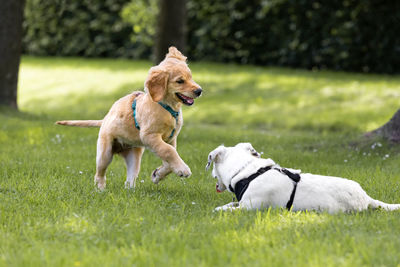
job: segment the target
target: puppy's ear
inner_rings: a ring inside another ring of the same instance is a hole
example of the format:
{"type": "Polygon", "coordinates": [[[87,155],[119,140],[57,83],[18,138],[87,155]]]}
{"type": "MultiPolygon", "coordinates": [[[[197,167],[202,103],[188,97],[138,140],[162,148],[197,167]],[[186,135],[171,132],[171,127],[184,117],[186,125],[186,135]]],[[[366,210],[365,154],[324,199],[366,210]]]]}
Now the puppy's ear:
{"type": "Polygon", "coordinates": [[[166,71],[162,68],[158,66],[157,66],[150,68],[148,76],[145,82],[145,87],[148,91],[153,101],[157,102],[161,100],[162,100],[166,93],[169,75],[167,71],[166,71]]]}
{"type": "Polygon", "coordinates": [[[176,47],[172,46],[169,49],[169,51],[166,56],[166,58],[175,58],[182,61],[186,62],[187,57],[184,56],[176,47]]]}
{"type": "Polygon", "coordinates": [[[220,162],[220,159],[222,155],[226,150],[226,148],[225,147],[221,145],[209,153],[208,157],[208,161],[206,167],[206,171],[208,171],[209,167],[210,167],[212,162],[216,163],[220,162]]]}

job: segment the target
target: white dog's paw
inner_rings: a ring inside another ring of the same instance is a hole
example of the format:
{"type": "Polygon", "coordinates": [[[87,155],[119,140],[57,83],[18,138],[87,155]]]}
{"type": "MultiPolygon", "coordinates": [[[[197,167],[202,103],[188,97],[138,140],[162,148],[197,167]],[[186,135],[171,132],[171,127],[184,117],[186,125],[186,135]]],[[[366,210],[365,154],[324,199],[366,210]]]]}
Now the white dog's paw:
{"type": "Polygon", "coordinates": [[[226,210],[232,211],[236,209],[239,209],[240,207],[239,202],[233,202],[226,204],[226,205],[215,208],[214,211],[228,211],[226,210]]]}
{"type": "Polygon", "coordinates": [[[222,206],[221,206],[214,209],[215,212],[222,211],[232,211],[236,209],[238,208],[236,207],[228,206],[230,207],[222,206]]]}
{"type": "Polygon", "coordinates": [[[221,207],[217,207],[213,210],[216,211],[223,211],[224,210],[224,206],[219,206],[221,207]]]}

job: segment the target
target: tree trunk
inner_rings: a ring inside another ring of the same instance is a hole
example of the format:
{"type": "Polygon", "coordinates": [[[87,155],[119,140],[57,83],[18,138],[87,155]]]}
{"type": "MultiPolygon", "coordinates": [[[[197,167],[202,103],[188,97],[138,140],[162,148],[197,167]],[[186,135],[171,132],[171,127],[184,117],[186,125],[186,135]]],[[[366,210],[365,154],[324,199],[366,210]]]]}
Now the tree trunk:
{"type": "Polygon", "coordinates": [[[386,139],[391,142],[398,143],[400,143],[400,109],[399,109],[388,122],[379,128],[366,134],[367,137],[378,136],[382,137],[386,139]]]}
{"type": "Polygon", "coordinates": [[[17,108],[17,92],[18,76],[21,52],[22,34],[22,27],[24,4],[24,0],[2,0],[0,7],[0,104],[17,108]]]}
{"type": "Polygon", "coordinates": [[[170,46],[176,46],[180,51],[184,53],[185,47],[186,18],[186,0],[159,0],[159,12],[157,26],[157,30],[155,46],[155,63],[157,64],[163,60],[170,46]]]}

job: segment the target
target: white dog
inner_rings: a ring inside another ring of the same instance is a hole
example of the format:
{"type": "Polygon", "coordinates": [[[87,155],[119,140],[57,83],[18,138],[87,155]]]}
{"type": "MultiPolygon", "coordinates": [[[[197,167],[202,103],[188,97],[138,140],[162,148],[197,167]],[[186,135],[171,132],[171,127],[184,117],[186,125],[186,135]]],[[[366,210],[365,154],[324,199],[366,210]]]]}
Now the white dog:
{"type": "Polygon", "coordinates": [[[330,213],[341,212],[361,211],[370,208],[382,208],[386,210],[393,210],[400,209],[400,204],[389,204],[370,198],[357,182],[343,178],[302,173],[298,170],[283,168],[270,159],[260,158],[260,154],[254,149],[250,143],[240,143],[233,147],[219,146],[208,155],[207,170],[214,162],[212,174],[218,181],[216,187],[218,193],[227,189],[235,194],[238,202],[233,202],[217,208],[215,210],[232,210],[240,208],[251,209],[258,209],[272,207],[285,207],[292,211],[307,210],[326,211],[330,213]]]}

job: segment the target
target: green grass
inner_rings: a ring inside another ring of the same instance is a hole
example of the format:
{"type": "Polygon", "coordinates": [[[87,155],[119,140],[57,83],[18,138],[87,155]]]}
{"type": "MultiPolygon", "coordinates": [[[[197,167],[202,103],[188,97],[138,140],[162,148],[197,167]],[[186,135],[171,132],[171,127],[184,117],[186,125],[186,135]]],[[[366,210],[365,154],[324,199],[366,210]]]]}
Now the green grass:
{"type": "Polygon", "coordinates": [[[190,63],[194,78],[206,91],[193,107],[183,107],[185,123],[178,140],[178,151],[194,174],[186,180],[171,175],[160,185],[153,185],[149,177],[152,171],[161,161],[146,150],[136,191],[124,189],[125,169],[122,158],[116,157],[108,170],[107,189],[99,194],[93,186],[97,130],[54,126],[54,121],[61,119],[101,119],[114,101],[134,90],[141,89],[150,63],[115,60],[100,60],[24,57],[21,65],[19,96],[20,114],[3,108],[0,112],[0,266],[293,266],[400,266],[400,212],[368,211],[356,214],[330,214],[310,212],[291,213],[285,210],[247,211],[215,213],[213,208],[231,201],[232,194],[215,194],[215,180],[204,169],[209,151],[222,143],[229,146],[242,141],[250,141],[254,147],[283,166],[303,169],[308,172],[347,177],[357,180],[372,197],[391,203],[400,203],[400,148],[381,142],[379,147],[365,141],[356,147],[348,145],[359,139],[362,133],[380,126],[399,108],[400,77],[296,70],[202,63],[190,63]]]}

